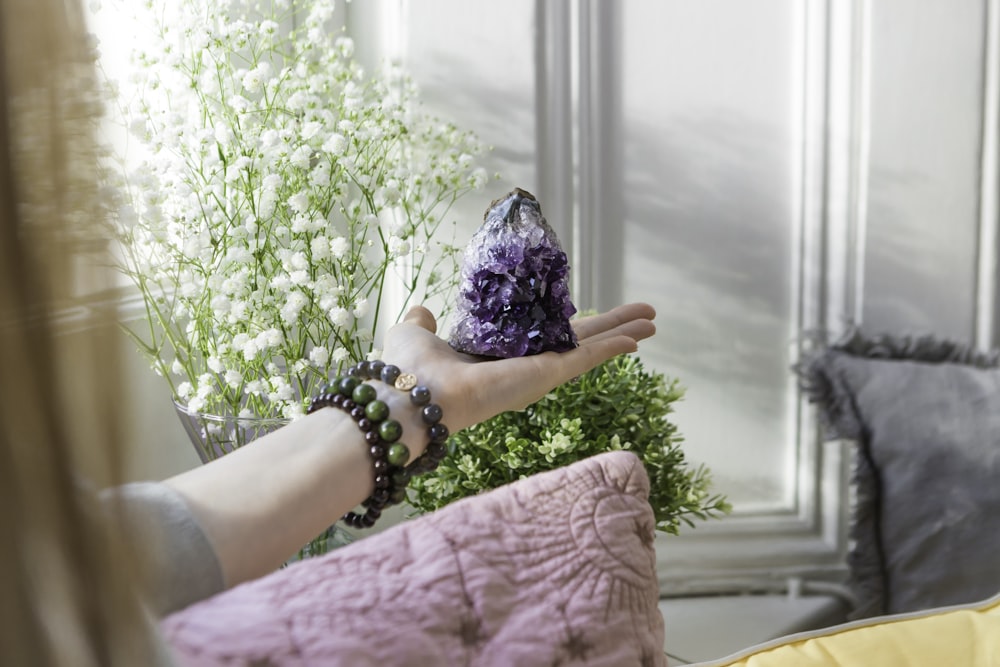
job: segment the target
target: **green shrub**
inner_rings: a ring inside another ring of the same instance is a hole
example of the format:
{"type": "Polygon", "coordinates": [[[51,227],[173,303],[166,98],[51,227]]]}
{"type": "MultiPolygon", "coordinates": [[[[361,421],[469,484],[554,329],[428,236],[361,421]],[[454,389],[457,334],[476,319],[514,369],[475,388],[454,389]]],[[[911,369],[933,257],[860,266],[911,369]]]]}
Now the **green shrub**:
{"type": "Polygon", "coordinates": [[[575,380],[561,386],[523,411],[509,412],[453,435],[449,442],[450,453],[435,472],[412,479],[409,502],[419,512],[430,512],[454,501],[541,472],[552,470],[603,452],[615,450],[631,450],[642,460],[651,482],[650,500],[658,529],[676,535],[681,523],[693,525],[693,519],[705,519],[729,512],[730,507],[723,496],[710,493],[711,474],[703,465],[691,466],[685,460],[677,427],[667,419],[684,392],[676,379],[668,383],[663,374],[647,371],[635,355],[623,355],[608,361],[575,380]]]}

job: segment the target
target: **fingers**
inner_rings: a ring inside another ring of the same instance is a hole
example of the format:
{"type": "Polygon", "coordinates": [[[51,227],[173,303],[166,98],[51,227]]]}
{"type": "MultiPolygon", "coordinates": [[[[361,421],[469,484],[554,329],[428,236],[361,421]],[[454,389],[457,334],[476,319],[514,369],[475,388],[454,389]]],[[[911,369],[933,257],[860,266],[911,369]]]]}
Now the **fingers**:
{"type": "Polygon", "coordinates": [[[638,348],[638,342],[654,335],[656,331],[655,324],[651,321],[655,316],[655,309],[647,303],[633,303],[617,307],[605,313],[580,319],[573,322],[579,341],[579,348],[555,355],[561,367],[554,376],[560,383],[583,374],[595,367],[616,356],[636,352],[638,348]]]}
{"type": "Polygon", "coordinates": [[[609,335],[597,340],[592,341],[563,355],[566,363],[565,376],[567,380],[583,374],[602,363],[618,355],[635,352],[638,348],[636,340],[629,335],[609,335]]]}
{"type": "Polygon", "coordinates": [[[597,333],[579,340],[580,346],[588,346],[600,341],[603,341],[609,338],[619,336],[625,336],[636,342],[652,337],[656,331],[655,323],[645,319],[640,319],[624,323],[610,330],[597,333]]]}
{"type": "Polygon", "coordinates": [[[611,358],[636,351],[636,340],[626,335],[611,335],[566,352],[549,352],[497,362],[507,364],[507,371],[490,384],[497,394],[509,399],[513,402],[503,409],[521,409],[538,400],[554,387],[580,376],[611,358]],[[535,384],[523,381],[524,376],[539,379],[535,384]]]}
{"type": "MultiPolygon", "coordinates": [[[[461,361],[447,371],[450,382],[444,384],[456,392],[440,398],[449,404],[449,424],[458,430],[482,421],[502,411],[522,409],[541,398],[554,387],[581,375],[614,357],[637,351],[638,342],[653,335],[655,310],[646,303],[624,305],[599,315],[582,318],[573,322],[580,345],[572,350],[489,361],[458,355],[441,340],[441,345],[449,354],[439,356],[445,361],[461,361]]],[[[413,309],[407,316],[407,322],[431,322],[430,314],[413,309]]]]}
{"type": "Polygon", "coordinates": [[[431,333],[436,333],[437,327],[436,321],[432,313],[426,308],[422,306],[413,306],[406,314],[403,321],[412,323],[425,329],[431,333]]]}
{"type": "MultiPolygon", "coordinates": [[[[644,303],[629,303],[603,313],[575,320],[571,323],[581,345],[619,335],[627,336],[638,342],[655,334],[655,326],[651,321],[655,316],[655,310],[651,305],[644,303]]],[[[432,333],[437,332],[437,323],[432,313],[424,307],[418,305],[411,308],[404,317],[404,321],[415,324],[432,333]]]]}
{"type": "MultiPolygon", "coordinates": [[[[572,324],[577,336],[581,343],[588,338],[614,330],[618,327],[639,320],[650,321],[655,318],[655,310],[651,305],[644,303],[630,303],[612,309],[604,313],[574,320],[572,324]]],[[[648,337],[655,329],[643,337],[648,337]]]]}

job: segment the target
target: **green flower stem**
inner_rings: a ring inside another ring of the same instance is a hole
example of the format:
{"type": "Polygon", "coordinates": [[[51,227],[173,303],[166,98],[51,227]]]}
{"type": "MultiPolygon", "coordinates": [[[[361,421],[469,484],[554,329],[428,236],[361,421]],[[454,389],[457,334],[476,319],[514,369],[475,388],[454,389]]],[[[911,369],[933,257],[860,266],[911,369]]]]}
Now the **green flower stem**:
{"type": "Polygon", "coordinates": [[[136,56],[136,86],[117,106],[153,157],[121,179],[136,221],[121,224],[125,272],[146,299],[146,326],[130,332],[141,350],[167,379],[174,394],[203,411],[252,412],[265,416],[300,414],[309,395],[331,370],[367,356],[373,349],[375,331],[391,313],[384,313],[390,272],[402,280],[404,295],[400,318],[413,300],[446,293],[453,283],[456,251],[437,237],[454,201],[485,181],[467,158],[482,151],[472,134],[418,113],[412,84],[403,76],[365,75],[351,59],[352,44],[326,27],[328,5],[320,0],[292,0],[286,13],[266,4],[262,15],[241,14],[239,5],[202,0],[178,0],[165,6],[160,30],[136,56]],[[399,208],[405,226],[393,233],[374,225],[385,207],[399,208]],[[275,27],[287,16],[295,15],[300,26],[285,34],[275,27]],[[404,242],[410,245],[409,264],[392,256],[404,242]],[[367,318],[360,312],[362,299],[369,304],[367,318]]]}

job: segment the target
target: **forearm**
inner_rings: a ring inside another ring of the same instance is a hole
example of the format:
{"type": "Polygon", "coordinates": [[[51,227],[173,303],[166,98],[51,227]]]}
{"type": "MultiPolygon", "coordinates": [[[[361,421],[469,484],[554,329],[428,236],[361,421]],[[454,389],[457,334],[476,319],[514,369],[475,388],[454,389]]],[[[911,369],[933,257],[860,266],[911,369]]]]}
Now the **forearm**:
{"type": "MultiPolygon", "coordinates": [[[[344,412],[329,406],[211,463],[166,481],[186,499],[217,553],[226,583],[230,586],[272,571],[310,540],[372,493],[374,485],[369,449],[357,424],[344,412]]],[[[456,431],[506,410],[520,409],[561,383],[578,376],[615,355],[634,351],[638,342],[654,333],[653,309],[645,304],[631,304],[574,322],[580,346],[572,351],[490,361],[459,354],[435,334],[436,324],[432,315],[424,308],[412,308],[405,321],[390,329],[386,337],[385,360],[415,374],[444,411],[444,421],[456,431]]],[[[411,460],[422,454],[428,442],[427,427],[405,393],[374,381],[379,398],[388,402],[391,416],[403,425],[403,442],[410,447],[411,460]]]]}
{"type": "MultiPolygon", "coordinates": [[[[217,460],[167,480],[166,484],[184,497],[216,552],[228,587],[273,571],[305,544],[373,492],[372,462],[361,431],[348,414],[334,408],[323,408],[217,460]]],[[[378,396],[390,404],[390,415],[404,425],[404,441],[416,457],[427,443],[416,410],[411,407],[403,393],[380,385],[378,396]]]]}

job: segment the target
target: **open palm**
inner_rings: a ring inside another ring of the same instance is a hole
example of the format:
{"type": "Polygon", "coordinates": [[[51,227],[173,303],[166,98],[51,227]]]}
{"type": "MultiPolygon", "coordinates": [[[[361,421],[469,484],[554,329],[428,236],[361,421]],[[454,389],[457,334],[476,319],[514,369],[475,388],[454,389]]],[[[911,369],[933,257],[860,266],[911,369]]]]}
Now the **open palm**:
{"type": "Polygon", "coordinates": [[[456,431],[488,419],[504,411],[521,409],[536,401],[557,386],[582,374],[614,356],[635,351],[637,342],[653,335],[655,311],[649,304],[633,303],[620,306],[604,313],[580,318],[572,322],[580,347],[563,353],[552,352],[508,359],[487,359],[457,352],[445,341],[436,335],[436,322],[430,311],[420,306],[411,309],[402,322],[391,328],[386,334],[384,360],[416,375],[421,383],[433,389],[434,400],[442,406],[449,428],[456,431]]]}

